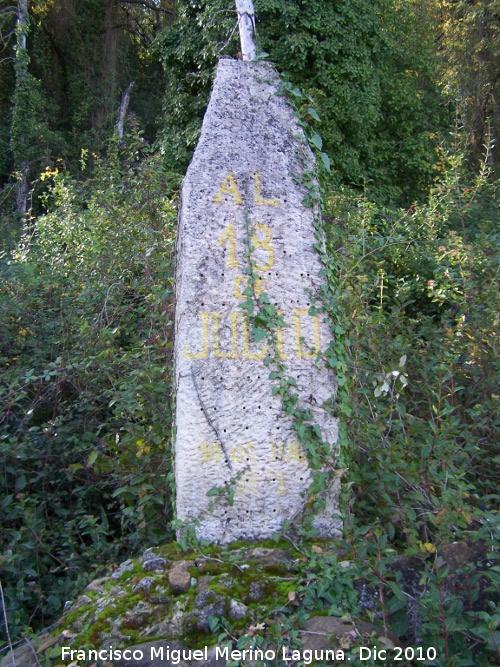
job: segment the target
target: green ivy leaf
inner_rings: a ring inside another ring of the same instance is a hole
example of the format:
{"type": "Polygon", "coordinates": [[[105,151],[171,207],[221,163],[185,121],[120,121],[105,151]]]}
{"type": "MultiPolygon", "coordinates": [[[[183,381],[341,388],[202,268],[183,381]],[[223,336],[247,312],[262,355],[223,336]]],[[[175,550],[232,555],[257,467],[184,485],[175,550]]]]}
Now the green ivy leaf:
{"type": "Polygon", "coordinates": [[[310,107],[308,107],[307,111],[309,115],[317,121],[320,121],[320,118],[318,114],[314,108],[310,107]]]}
{"type": "Polygon", "coordinates": [[[322,151],[321,156],[324,166],[329,173],[331,170],[331,164],[329,156],[325,153],[323,152],[322,151]]]}
{"type": "Polygon", "coordinates": [[[253,313],[254,309],[254,304],[252,300],[251,299],[247,299],[247,300],[239,304],[239,307],[245,310],[247,310],[250,315],[253,313]]]}
{"type": "Polygon", "coordinates": [[[266,329],[256,326],[258,327],[253,327],[252,332],[253,337],[255,342],[257,343],[264,339],[266,337],[267,333],[266,329]]]}
{"type": "Polygon", "coordinates": [[[320,135],[316,133],[316,134],[313,135],[311,139],[311,143],[319,150],[321,150],[323,143],[321,138],[320,135]]]}

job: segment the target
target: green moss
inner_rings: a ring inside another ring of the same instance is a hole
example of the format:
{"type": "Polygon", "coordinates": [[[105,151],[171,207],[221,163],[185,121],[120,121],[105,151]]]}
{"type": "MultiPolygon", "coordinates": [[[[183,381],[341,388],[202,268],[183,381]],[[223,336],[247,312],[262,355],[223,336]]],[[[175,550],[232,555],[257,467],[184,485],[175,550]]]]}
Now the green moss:
{"type": "Polygon", "coordinates": [[[214,576],[229,572],[233,566],[228,563],[221,563],[217,561],[211,560],[205,560],[197,569],[198,575],[210,575],[214,576]]]}
{"type": "MultiPolygon", "coordinates": [[[[172,542],[155,549],[155,555],[166,558],[172,563],[182,560],[198,560],[200,567],[194,566],[188,568],[190,575],[196,578],[205,575],[212,577],[207,590],[224,597],[228,601],[232,598],[245,603],[249,609],[246,619],[236,620],[225,618],[221,620],[233,635],[237,636],[247,628],[249,623],[255,623],[286,602],[289,592],[297,589],[297,579],[288,580],[292,571],[299,571],[304,564],[266,563],[261,559],[250,556],[252,550],[258,548],[284,549],[294,558],[305,558],[286,543],[267,540],[250,544],[239,541],[224,548],[214,545],[183,553],[177,544],[172,542]],[[260,600],[251,600],[251,586],[255,583],[260,587],[260,600]],[[224,586],[222,581],[232,579],[230,587],[224,586]],[[239,564],[248,564],[248,568],[240,569],[239,564]]],[[[99,645],[101,633],[109,632],[110,624],[119,617],[123,618],[123,634],[131,638],[123,642],[128,646],[146,640],[139,635],[149,625],[158,621],[158,613],[155,608],[153,613],[137,620],[126,618],[127,612],[131,612],[141,600],[147,601],[152,592],[141,591],[134,594],[132,588],[136,581],[145,576],[155,576],[155,589],[162,588],[165,595],[171,595],[168,584],[168,569],[157,576],[143,572],[141,563],[136,561],[132,569],[124,573],[118,582],[110,579],[101,585],[106,594],[117,585],[126,593],[123,597],[115,598],[101,613],[94,624],[89,625],[102,595],[94,591],[85,592],[94,602],[75,611],[66,618],[63,627],[70,627],[88,612],[88,621],[72,642],[73,648],[81,648],[86,645],[99,645]]],[[[197,629],[197,619],[195,614],[187,629],[190,647],[197,648],[215,643],[220,630],[214,634],[197,629]]],[[[174,598],[182,604],[186,614],[195,611],[194,601],[198,593],[193,585],[186,593],[174,598]]],[[[163,612],[168,614],[169,606],[163,612]]],[[[160,636],[153,639],[166,639],[160,636]]]]}
{"type": "Polygon", "coordinates": [[[270,564],[266,564],[262,566],[262,570],[268,574],[277,576],[281,576],[283,577],[289,575],[289,569],[286,565],[277,563],[270,564]]]}

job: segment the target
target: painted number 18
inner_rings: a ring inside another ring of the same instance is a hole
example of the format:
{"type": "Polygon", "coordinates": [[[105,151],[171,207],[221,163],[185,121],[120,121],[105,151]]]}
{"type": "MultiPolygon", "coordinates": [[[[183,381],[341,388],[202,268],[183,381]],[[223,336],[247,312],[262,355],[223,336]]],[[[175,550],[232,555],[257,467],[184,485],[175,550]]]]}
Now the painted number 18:
{"type": "MultiPolygon", "coordinates": [[[[266,225],[258,223],[253,226],[251,241],[251,245],[255,251],[261,249],[267,253],[267,262],[262,264],[257,264],[253,267],[258,271],[265,271],[273,268],[275,256],[273,248],[271,244],[271,229],[266,225]]],[[[218,246],[224,246],[227,241],[228,247],[228,256],[226,260],[226,266],[230,268],[239,268],[240,264],[237,258],[236,251],[236,232],[233,224],[230,223],[218,241],[218,246]]]]}

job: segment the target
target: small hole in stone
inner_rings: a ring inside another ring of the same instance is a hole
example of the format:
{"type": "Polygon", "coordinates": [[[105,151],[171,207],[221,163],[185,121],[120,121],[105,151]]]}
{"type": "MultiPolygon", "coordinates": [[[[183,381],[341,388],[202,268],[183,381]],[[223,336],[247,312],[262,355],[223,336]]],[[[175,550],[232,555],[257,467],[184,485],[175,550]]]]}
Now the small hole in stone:
{"type": "Polygon", "coordinates": [[[278,510],[274,509],[273,508],[273,512],[276,512],[278,510]]]}

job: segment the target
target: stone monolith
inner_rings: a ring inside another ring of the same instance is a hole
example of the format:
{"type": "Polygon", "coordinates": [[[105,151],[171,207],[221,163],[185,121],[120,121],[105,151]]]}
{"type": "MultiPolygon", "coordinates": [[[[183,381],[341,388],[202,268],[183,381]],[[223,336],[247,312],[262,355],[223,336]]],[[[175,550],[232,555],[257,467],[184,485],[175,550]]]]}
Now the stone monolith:
{"type": "MultiPolygon", "coordinates": [[[[279,78],[270,64],[223,59],[219,63],[211,99],[204,119],[201,137],[183,183],[177,246],[175,337],[176,412],[175,421],[175,467],[177,519],[194,523],[198,537],[219,543],[267,538],[280,529],[285,521],[300,517],[313,476],[289,416],[284,413],[280,397],[272,394],[276,381],[269,378],[271,368],[263,363],[271,351],[266,340],[255,342],[245,308],[241,308],[248,279],[247,234],[249,229],[257,296],[265,292],[282,316],[286,326],[276,330],[276,348],[289,376],[296,380],[300,406],[308,408],[324,439],[335,450],[337,423],[322,406],[336,390],[335,378],[319,361],[319,353],[328,347],[331,331],[322,316],[309,314],[311,299],[321,288],[321,261],[315,249],[314,210],[302,203],[308,192],[303,178],[304,164],[313,167],[314,159],[290,105],[278,92],[279,78]],[[228,493],[218,495],[223,486],[228,493]]],[[[339,491],[337,479],[327,493],[326,508],[314,521],[323,536],[337,536],[342,523],[335,517],[339,491]]]]}

